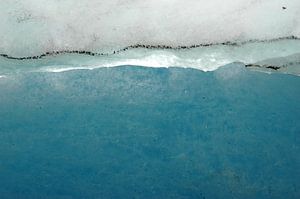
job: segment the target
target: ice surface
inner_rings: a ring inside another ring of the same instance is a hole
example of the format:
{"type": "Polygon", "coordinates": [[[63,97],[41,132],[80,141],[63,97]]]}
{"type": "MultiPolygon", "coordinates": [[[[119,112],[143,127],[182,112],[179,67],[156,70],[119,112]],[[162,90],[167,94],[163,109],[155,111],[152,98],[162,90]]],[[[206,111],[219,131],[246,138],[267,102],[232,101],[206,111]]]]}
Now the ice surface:
{"type": "Polygon", "coordinates": [[[0,79],[0,199],[65,198],[79,199],[116,198],[157,198],[222,199],[226,198],[247,199],[271,199],[278,198],[299,199],[300,191],[299,155],[300,109],[300,78],[292,75],[275,74],[271,75],[249,70],[240,65],[232,64],[211,72],[204,72],[192,69],[170,68],[121,67],[71,71],[62,73],[22,73],[0,79]]]}
{"type": "Polygon", "coordinates": [[[129,49],[115,54],[91,56],[85,54],[81,55],[68,53],[43,57],[40,59],[16,60],[8,59],[4,57],[0,57],[0,75],[11,74],[19,72],[43,71],[46,72],[59,72],[78,69],[92,69],[102,67],[108,67],[124,65],[135,65],[153,67],[176,67],[193,68],[205,71],[212,71],[224,65],[235,62],[240,62],[246,65],[251,63],[264,69],[266,65],[274,66],[282,68],[282,70],[277,70],[295,74],[300,74],[297,63],[300,63],[300,40],[288,39],[269,42],[260,42],[246,43],[239,45],[218,45],[188,49],[143,49],[145,48],[129,49]]]}
{"type": "Polygon", "coordinates": [[[300,0],[209,0],[151,0],[147,1],[141,0],[91,0],[87,1],[79,0],[9,0],[0,0],[0,39],[0,53],[8,54],[14,56],[22,56],[37,55],[49,51],[82,49],[96,51],[111,50],[138,43],[158,45],[163,44],[172,46],[231,41],[245,41],[255,39],[269,39],[294,35],[300,37],[300,0]]]}
{"type": "Polygon", "coordinates": [[[272,71],[272,68],[277,68],[279,69],[275,69],[280,72],[298,75],[300,75],[300,53],[296,53],[289,56],[272,58],[270,59],[263,60],[253,64],[252,68],[262,71],[266,71],[266,69],[271,69],[268,71],[272,71]]]}
{"type": "Polygon", "coordinates": [[[65,198],[79,199],[114,198],[173,198],[222,199],[227,198],[250,199],[300,198],[299,179],[300,86],[300,78],[294,75],[284,75],[280,72],[300,75],[300,0],[106,0],[0,0],[0,199],[65,198]],[[137,44],[176,47],[200,44],[218,44],[188,48],[150,48],[125,48],[137,44]],[[257,70],[281,73],[270,75],[257,70]],[[85,51],[80,54],[61,51],[85,51]],[[100,53],[95,56],[89,56],[90,52],[100,53]]]}

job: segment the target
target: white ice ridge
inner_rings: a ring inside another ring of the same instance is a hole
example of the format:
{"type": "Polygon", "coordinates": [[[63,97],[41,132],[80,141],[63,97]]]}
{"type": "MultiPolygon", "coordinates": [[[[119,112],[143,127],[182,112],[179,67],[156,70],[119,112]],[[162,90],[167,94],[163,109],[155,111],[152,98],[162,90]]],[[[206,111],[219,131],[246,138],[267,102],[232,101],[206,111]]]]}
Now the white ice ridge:
{"type": "Polygon", "coordinates": [[[205,43],[215,43],[229,41],[244,41],[256,39],[260,40],[291,36],[300,37],[300,0],[146,0],[28,0],[0,0],[0,53],[12,56],[27,56],[38,55],[46,52],[68,50],[86,50],[99,52],[117,49],[136,44],[165,45],[172,46],[189,45],[205,43]]]}
{"type": "Polygon", "coordinates": [[[252,42],[241,45],[216,45],[185,49],[161,49],[133,48],[115,54],[103,55],[95,55],[72,53],[65,53],[49,55],[36,59],[11,59],[0,55],[0,75],[7,75],[19,72],[46,71],[47,72],[62,72],[72,70],[92,69],[104,67],[110,67],[128,65],[151,67],[176,67],[193,68],[205,71],[212,71],[217,69],[222,66],[232,63],[238,63],[249,68],[260,69],[295,74],[300,75],[300,40],[293,40],[288,39],[284,40],[278,40],[271,42],[252,42]]]}

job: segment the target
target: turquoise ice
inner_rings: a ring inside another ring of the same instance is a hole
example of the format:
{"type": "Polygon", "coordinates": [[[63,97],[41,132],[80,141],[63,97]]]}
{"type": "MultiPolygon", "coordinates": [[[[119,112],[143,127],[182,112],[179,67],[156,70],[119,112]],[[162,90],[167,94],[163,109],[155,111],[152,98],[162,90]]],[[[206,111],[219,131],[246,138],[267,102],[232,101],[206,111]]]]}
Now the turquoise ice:
{"type": "Polygon", "coordinates": [[[126,66],[88,70],[78,70],[59,73],[26,73],[0,78],[0,198],[156,198],[241,198],[245,199],[256,198],[266,199],[281,198],[299,198],[300,160],[299,156],[300,110],[300,78],[294,75],[280,74],[269,74],[245,69],[243,65],[231,64],[212,72],[203,72],[193,69],[171,68],[149,68],[134,66],[126,66]]]}
{"type": "Polygon", "coordinates": [[[300,4],[299,0],[100,0],[0,0],[0,199],[155,199],[300,199],[300,194],[300,4]]]}

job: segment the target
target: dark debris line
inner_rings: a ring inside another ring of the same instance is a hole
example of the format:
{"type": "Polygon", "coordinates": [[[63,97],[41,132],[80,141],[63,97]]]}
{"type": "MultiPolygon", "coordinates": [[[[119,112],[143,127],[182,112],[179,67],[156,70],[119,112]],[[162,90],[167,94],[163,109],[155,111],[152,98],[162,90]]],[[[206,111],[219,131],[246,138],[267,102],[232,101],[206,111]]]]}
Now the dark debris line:
{"type": "MultiPolygon", "coordinates": [[[[21,57],[16,57],[5,54],[0,54],[0,56],[8,59],[17,60],[21,60],[40,59],[44,57],[63,54],[79,54],[91,56],[106,56],[116,54],[132,49],[144,48],[145,49],[169,49],[174,50],[191,49],[201,47],[206,47],[222,45],[225,46],[239,46],[244,45],[249,43],[268,42],[273,42],[283,40],[300,40],[300,38],[295,36],[290,36],[286,37],[281,37],[268,40],[250,40],[242,42],[230,42],[230,41],[219,43],[214,43],[200,44],[185,46],[176,46],[176,47],[165,45],[157,45],[137,44],[128,46],[124,48],[117,50],[112,51],[114,52],[108,53],[100,53],[88,51],[78,50],[69,50],[57,51],[47,52],[40,55],[35,56],[21,57]]],[[[244,66],[247,67],[263,67],[275,70],[277,70],[281,68],[277,66],[263,66],[252,64],[248,64],[244,66]]]]}
{"type": "Polygon", "coordinates": [[[278,70],[282,67],[279,66],[267,65],[251,64],[246,64],[245,67],[254,67],[265,68],[274,70],[278,70]]]}

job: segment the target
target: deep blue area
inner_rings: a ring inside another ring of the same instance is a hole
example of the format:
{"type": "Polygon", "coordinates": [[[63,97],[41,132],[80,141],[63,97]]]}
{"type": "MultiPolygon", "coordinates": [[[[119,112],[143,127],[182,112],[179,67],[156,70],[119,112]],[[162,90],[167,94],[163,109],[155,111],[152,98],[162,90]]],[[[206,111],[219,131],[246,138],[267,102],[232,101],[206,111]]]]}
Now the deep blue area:
{"type": "Polygon", "coordinates": [[[300,176],[300,77],[281,74],[272,74],[250,71],[236,65],[230,65],[213,72],[207,73],[192,69],[127,67],[105,68],[93,70],[82,70],[60,73],[28,73],[0,78],[0,199],[71,198],[189,198],[224,199],[228,198],[251,199],[300,198],[299,184],[300,176]]]}

